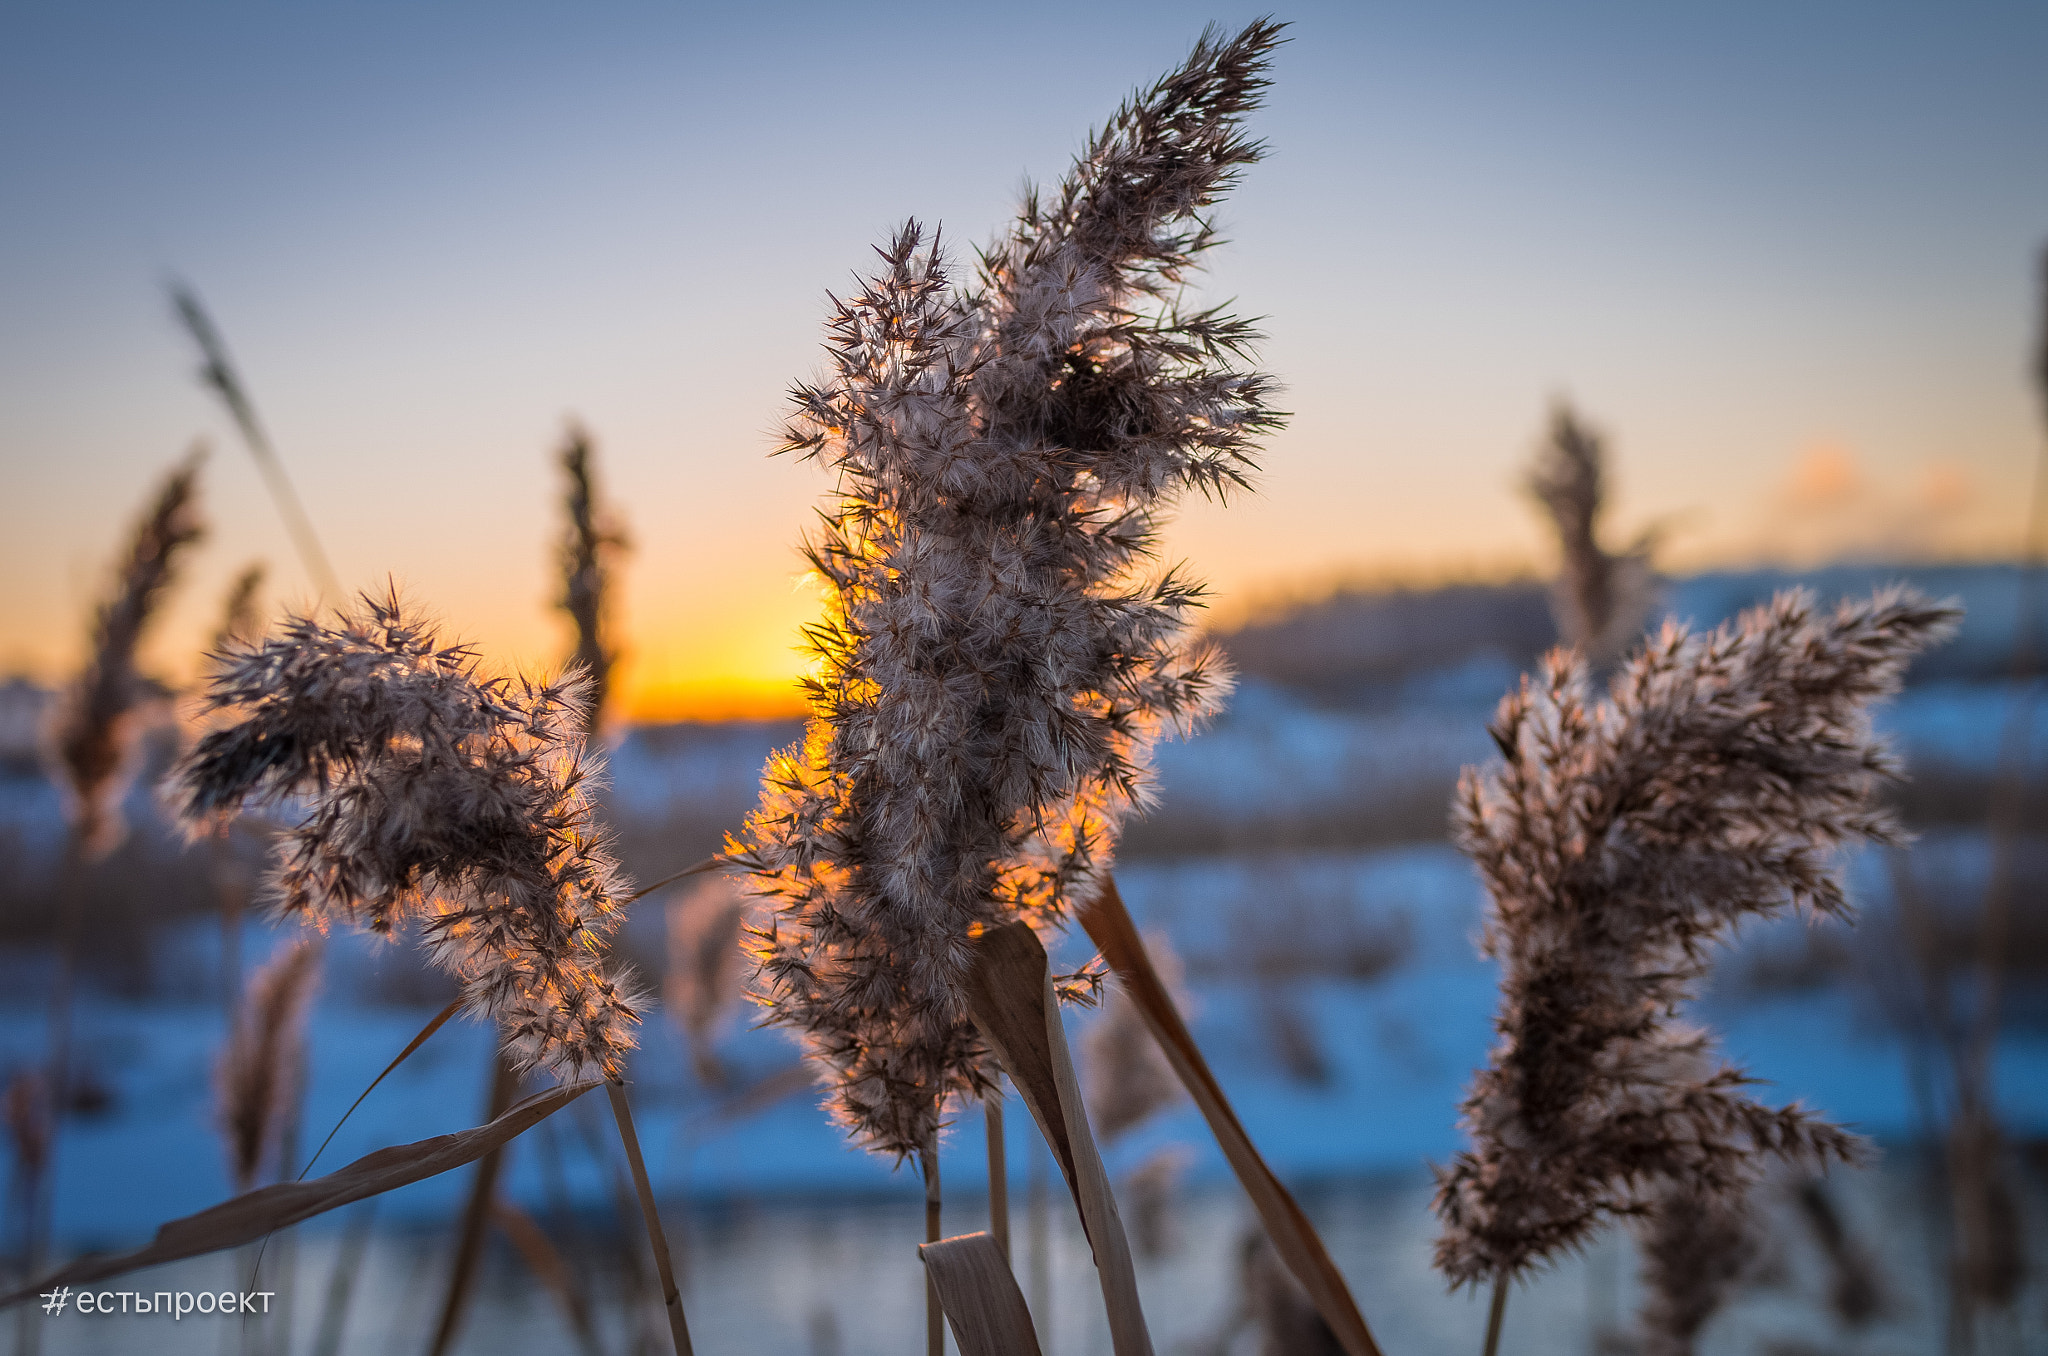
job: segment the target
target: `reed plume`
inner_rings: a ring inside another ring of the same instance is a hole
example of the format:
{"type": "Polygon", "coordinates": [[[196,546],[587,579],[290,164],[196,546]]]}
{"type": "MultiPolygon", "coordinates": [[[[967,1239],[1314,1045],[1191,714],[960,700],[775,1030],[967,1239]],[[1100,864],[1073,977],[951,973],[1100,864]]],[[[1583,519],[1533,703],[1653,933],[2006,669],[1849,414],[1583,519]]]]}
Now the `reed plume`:
{"type": "Polygon", "coordinates": [[[1560,573],[1552,588],[1552,608],[1563,644],[1577,648],[1596,671],[1613,666],[1640,632],[1656,599],[1648,536],[1616,555],[1601,544],[1598,528],[1605,502],[1607,453],[1604,440],[1561,400],[1554,408],[1548,433],[1525,483],[1551,520],[1560,547],[1560,573]]]}
{"type": "Polygon", "coordinates": [[[741,930],[751,901],[726,877],[709,877],[670,897],[667,908],[669,950],[663,1005],[688,1038],[693,1068],[701,1081],[710,1086],[723,1086],[727,1074],[713,1047],[720,1028],[744,994],[746,980],[741,930]]]}
{"type": "Polygon", "coordinates": [[[604,941],[618,924],[623,890],[593,817],[587,791],[599,768],[584,747],[586,683],[574,670],[553,683],[483,675],[467,646],[446,645],[393,594],[329,625],[291,615],[264,640],[226,648],[205,688],[208,710],[232,713],[233,721],[205,735],[172,774],[184,819],[200,832],[249,803],[306,805],[305,817],[285,832],[273,884],[282,913],[326,925],[337,919],[383,934],[416,917],[432,959],[459,979],[469,1007],[498,1021],[503,1045],[520,1069],[542,1066],[563,1077],[618,1076],[637,1018],[637,1001],[605,965],[604,941]]]}
{"type": "Polygon", "coordinates": [[[119,805],[135,774],[140,730],[149,692],[136,667],[136,650],[173,579],[180,554],[204,535],[196,501],[198,473],[203,454],[196,451],[170,473],[133,534],[111,595],[96,612],[89,659],[83,671],[54,705],[48,739],[77,852],[85,861],[101,857],[116,846],[125,832],[119,805]]]}
{"type": "Polygon", "coordinates": [[[1638,1229],[1645,1297],[1638,1318],[1640,1356],[1692,1356],[1699,1333],[1757,1264],[1760,1240],[1757,1223],[1750,1213],[1748,1189],[1701,1190],[1690,1184],[1664,1184],[1651,1194],[1638,1229]]]}
{"type": "Polygon", "coordinates": [[[268,570],[261,561],[246,567],[232,585],[223,608],[222,621],[216,633],[213,649],[217,652],[232,643],[246,643],[261,635],[264,620],[257,600],[268,570]]]}
{"type": "Polygon", "coordinates": [[[570,425],[560,456],[568,484],[565,501],[569,524],[559,551],[565,588],[559,605],[571,616],[578,636],[573,660],[588,674],[590,726],[595,729],[604,709],[616,654],[606,642],[605,615],[613,556],[625,549],[628,542],[621,528],[600,503],[595,486],[592,443],[580,425],[570,425]]]}
{"type": "Polygon", "coordinates": [[[1436,1265],[1456,1284],[1507,1281],[1584,1240],[1606,1218],[1643,1214],[1649,1193],[1667,1184],[1724,1201],[1748,1186],[1766,1156],[1816,1163],[1855,1157],[1858,1140],[1797,1106],[1768,1109],[1746,1095],[1747,1077],[1718,1058],[1709,1034],[1676,1020],[1707,967],[1706,948],[1743,920],[1798,908],[1847,917],[1834,851],[1856,841],[1896,842],[1900,830],[1874,797],[1901,769],[1870,729],[1869,706],[1895,691],[1909,657],[1952,631],[1960,612],[1896,588],[1822,615],[1806,592],[1789,592],[1704,636],[1669,624],[1628,662],[1603,703],[1592,695],[1583,658],[1560,650],[1502,702],[1492,731],[1502,759],[1462,775],[1454,811],[1459,844],[1476,862],[1491,900],[1482,949],[1503,965],[1496,1048],[1461,1109],[1474,1144],[1438,1173],[1436,1265]]]}
{"type": "Polygon", "coordinates": [[[218,1115],[238,1193],[252,1189],[281,1143],[283,1131],[299,1095],[307,1015],[318,984],[320,948],[314,939],[299,939],[254,972],[214,1072],[218,1115]]]}
{"type": "Polygon", "coordinates": [[[1203,591],[1174,570],[1149,575],[1158,518],[1185,489],[1218,494],[1245,482],[1256,438],[1278,425],[1265,378],[1234,367],[1257,336],[1247,323],[1212,310],[1183,312],[1172,297],[1215,241],[1203,213],[1261,152],[1240,128],[1258,98],[1278,27],[1261,21],[1228,40],[1206,33],[1183,66],[1119,110],[1047,201],[1030,192],[1015,225],[983,254],[975,287],[955,289],[937,238],[910,222],[880,252],[881,266],[831,317],[826,379],[796,388],[786,447],[837,472],[838,500],[805,550],[827,593],[827,618],[806,632],[818,662],[806,741],[770,760],[761,803],[727,854],[775,911],[758,936],[758,995],[775,1021],[798,1029],[827,1074],[834,1114],[866,1148],[902,1159],[932,1145],[944,1096],[989,1093],[992,1074],[961,994],[973,936],[1015,918],[1052,926],[1106,866],[1119,820],[1147,797],[1150,744],[1205,717],[1228,685],[1221,658],[1187,629],[1203,591]]]}

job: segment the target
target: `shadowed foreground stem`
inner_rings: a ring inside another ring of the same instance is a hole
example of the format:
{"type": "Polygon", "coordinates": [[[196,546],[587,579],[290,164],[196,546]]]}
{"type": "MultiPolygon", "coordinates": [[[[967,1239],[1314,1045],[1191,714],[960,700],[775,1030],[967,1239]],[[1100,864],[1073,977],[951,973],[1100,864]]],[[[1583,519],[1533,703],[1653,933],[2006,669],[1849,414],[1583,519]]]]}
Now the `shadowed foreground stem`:
{"type": "Polygon", "coordinates": [[[1003,1103],[1004,1097],[999,1078],[996,1089],[984,1100],[990,1191],[990,1231],[1005,1261],[1010,1260],[1010,1235],[1007,1198],[1007,1174],[1003,1103]]]}
{"type": "MultiPolygon", "coordinates": [[[[484,1238],[504,1154],[503,1146],[486,1154],[477,1165],[463,1213],[461,1231],[437,1329],[430,1350],[430,1356],[442,1356],[451,1346],[459,1328],[483,1253],[484,1238]]],[[[484,1120],[488,1122],[503,1114],[516,1099],[520,1075],[500,1050],[496,1053],[484,1120]]]]}
{"type": "MultiPolygon", "coordinates": [[[[920,1158],[925,1190],[925,1243],[937,1243],[941,1237],[941,1210],[942,1204],[939,1166],[935,1142],[921,1149],[920,1158]]],[[[941,1299],[935,1282],[927,1270],[926,1279],[927,1309],[927,1356],[943,1356],[945,1321],[941,1299]]]]}
{"type": "Polygon", "coordinates": [[[1508,1275],[1502,1272],[1496,1279],[1490,1307],[1483,1352],[1483,1356],[1497,1356],[1498,1346],[1503,1324],[1504,1309],[1507,1297],[1508,1275]]]}
{"type": "Polygon", "coordinates": [[[663,1301],[669,1321],[676,1356],[692,1356],[692,1349],[679,1292],[675,1281],[667,1243],[659,1218],[623,1083],[612,1079],[606,1087],[623,1146],[627,1155],[662,1289],[663,1301]]]}

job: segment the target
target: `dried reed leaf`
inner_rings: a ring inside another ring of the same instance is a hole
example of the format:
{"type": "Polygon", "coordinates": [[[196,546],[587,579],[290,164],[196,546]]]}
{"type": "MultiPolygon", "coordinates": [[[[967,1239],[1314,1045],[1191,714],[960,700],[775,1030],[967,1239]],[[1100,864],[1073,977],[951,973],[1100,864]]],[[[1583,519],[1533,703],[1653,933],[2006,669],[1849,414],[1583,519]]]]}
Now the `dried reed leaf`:
{"type": "Polygon", "coordinates": [[[149,1245],[125,1253],[87,1257],[0,1297],[0,1309],[61,1286],[80,1286],[144,1268],[242,1245],[336,1208],[465,1166],[514,1138],[600,1084],[593,1080],[556,1087],[524,1100],[484,1126],[376,1151],[335,1172],[311,1181],[276,1184],[234,1198],[203,1211],[162,1225],[149,1245]]]}
{"type": "Polygon", "coordinates": [[[1254,1147],[1184,1024],[1151,963],[1112,878],[1106,875],[1100,892],[1077,912],[1079,920],[1129,995],[1207,1121],[1219,1145],[1253,1203],[1281,1258],[1309,1295],[1349,1356],[1380,1356],[1380,1350],[1345,1283],[1306,1216],[1254,1147]]]}
{"type": "Polygon", "coordinates": [[[967,987],[973,1022],[1016,1084],[1068,1176],[1096,1262],[1116,1356],[1150,1356],[1152,1349],[1138,1298],[1132,1257],[1089,1123],[1063,1029],[1046,954],[1033,928],[1017,921],[985,933],[976,941],[967,987]]]}
{"type": "Polygon", "coordinates": [[[1027,1304],[995,1236],[983,1231],[921,1245],[918,1251],[936,1288],[962,1356],[1041,1356],[1027,1304]]]}
{"type": "Polygon", "coordinates": [[[355,1100],[326,1136],[301,1173],[301,1179],[353,1113],[379,1084],[408,1058],[462,1008],[464,1000],[458,997],[436,1014],[408,1044],[377,1076],[355,1100]]]}

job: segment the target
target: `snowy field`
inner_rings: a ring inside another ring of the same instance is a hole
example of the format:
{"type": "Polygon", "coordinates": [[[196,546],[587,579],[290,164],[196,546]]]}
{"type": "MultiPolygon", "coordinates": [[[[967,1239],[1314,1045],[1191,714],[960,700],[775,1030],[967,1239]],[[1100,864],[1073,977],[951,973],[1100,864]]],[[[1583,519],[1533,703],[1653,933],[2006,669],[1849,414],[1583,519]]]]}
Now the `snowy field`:
{"type": "MultiPolygon", "coordinates": [[[[1349,708],[1253,678],[1215,729],[1159,753],[1160,810],[1135,828],[1118,880],[1138,922],[1183,964],[1191,1026],[1256,1143],[1305,1200],[1390,1353],[1476,1349],[1484,1301],[1447,1295],[1430,1269],[1429,1165],[1457,1151],[1456,1103],[1490,1042],[1496,971],[1474,952],[1483,899],[1468,865],[1442,841],[1446,794],[1460,766],[1490,754],[1484,723],[1517,665],[1484,649],[1349,708]]],[[[897,1353],[922,1324],[919,1183],[847,1147],[803,1086],[790,1042],[737,1011],[717,1041],[725,1082],[703,1083],[677,1028],[651,1014],[631,1077],[651,1175],[688,1251],[686,1300],[704,1351],[897,1353]]],[[[1888,1289],[1888,1314],[1860,1336],[1828,1327],[1815,1255],[1794,1219],[1769,1277],[1717,1320],[1704,1351],[1815,1350],[1885,1353],[1929,1350],[1939,1324],[1937,1202],[1911,1149],[1936,1121],[1922,1049],[1903,1035],[1893,876],[1880,853],[1850,860],[1851,890],[1869,919],[1856,933],[1792,920],[1751,931],[1723,958],[1697,1012],[1775,1101],[1801,1101],[1867,1134],[1886,1151],[1874,1170],[1836,1173],[1832,1187],[1855,1236],[1873,1241],[1888,1289]]],[[[159,1224],[230,1194],[210,1083],[223,1032],[219,925],[201,914],[148,929],[123,980],[87,987],[77,1007],[76,1061],[101,1105],[68,1123],[56,1156],[56,1230],[62,1251],[135,1247],[159,1224]]],[[[1223,1353],[1236,1298],[1247,1209],[1197,1114],[1183,1104],[1105,1147],[1115,1176],[1176,1154],[1182,1182],[1166,1212],[1179,1246],[1140,1265],[1161,1353],[1223,1353]]],[[[694,861],[750,804],[762,759],[794,724],[628,729],[613,745],[607,811],[642,878],[694,861]]],[[[2048,712],[2024,720],[2025,689],[1996,679],[1998,576],[1963,572],[1955,584],[1981,608],[1954,657],[1882,711],[1881,722],[1929,785],[1982,787],[2012,751],[2048,766],[2048,712]]],[[[411,952],[336,933],[311,1027],[301,1158],[446,998],[411,952]]],[[[588,1098],[515,1144],[503,1186],[586,1267],[610,1338],[636,1323],[620,1288],[616,1141],[600,1101],[588,1098]]],[[[449,1174],[382,1198],[342,1351],[413,1349],[431,1327],[465,1174],[449,1174]]],[[[447,1026],[362,1104],[313,1169],[478,1122],[489,1076],[490,1034],[465,1020],[447,1026]]],[[[1511,1308],[1512,1353],[1584,1352],[1631,1311],[1634,1263],[1616,1234],[1518,1294],[1511,1308]]],[[[2034,968],[2010,986],[2011,1022],[1992,1060],[1998,1108],[2014,1141],[2048,1143],[2048,1000],[2034,968]]],[[[570,1349],[556,1309],[508,1254],[494,1253],[462,1351],[512,1354],[570,1349]]],[[[1048,1351],[1070,1356],[1108,1349],[1074,1212],[1055,1191],[1046,1218],[1048,1351]]],[[[1991,860],[1985,833],[1961,815],[1931,826],[1912,856],[1936,916],[1967,923],[1982,899],[1991,860]]],[[[72,1315],[45,1325],[49,1352],[221,1352],[220,1320],[162,1323],[72,1315]]],[[[44,1058],[50,951],[0,947],[0,1074],[44,1058]]],[[[60,840],[61,807],[40,777],[0,776],[0,837],[20,886],[60,840]]],[[[942,1146],[950,1231],[980,1227],[986,1179],[982,1125],[970,1113],[942,1146]]],[[[301,1228],[295,1255],[299,1350],[315,1350],[320,1303],[349,1214],[301,1228]]],[[[1712,620],[1771,582],[1749,574],[1681,581],[1671,609],[1712,620]]],[[[1019,1258],[1026,1249],[1032,1133],[1013,1100],[1009,1134],[1019,1258]]],[[[658,970],[665,944],[663,895],[642,903],[623,937],[628,952],[658,970]]],[[[135,1280],[155,1288],[225,1283],[232,1261],[211,1257],[135,1280]]],[[[2035,1253],[2048,1230],[2039,1162],[2022,1180],[2035,1253]]],[[[2023,1303],[2021,1342],[2048,1351],[2048,1316],[2038,1287],[2023,1303]]],[[[240,936],[245,966],[270,953],[282,935],[253,920],[240,936]]],[[[140,838],[154,832],[146,789],[128,801],[140,838]]],[[[1069,936],[1054,961],[1073,969],[1090,950],[1069,936]]],[[[1069,1014],[1078,1047],[1094,1014],[1069,1014]]]]}
{"type": "MultiPolygon", "coordinates": [[[[1427,1165],[1456,1151],[1455,1105],[1467,1076],[1486,1057],[1495,972],[1472,951],[1481,898],[1463,859],[1444,846],[1282,854],[1134,864],[1121,878],[1140,925],[1167,938],[1186,966],[1194,1029],[1256,1142],[1331,1227],[1330,1242],[1370,1314],[1408,1351],[1472,1326],[1477,1303],[1446,1295],[1428,1269],[1427,1165]],[[1250,982],[1222,962],[1244,953],[1247,919],[1342,935],[1393,964],[1368,978],[1346,977],[1346,946],[1319,947],[1332,972],[1250,982]],[[1278,1022],[1315,1047],[1283,1059],[1278,1022]]],[[[656,1016],[634,1072],[641,1131],[658,1192],[688,1218],[691,1312],[711,1350],[885,1352],[918,1322],[917,1181],[849,1149],[801,1091],[755,1112],[694,1080],[677,1033],[656,1016]]],[[[80,1006],[81,1059],[112,1095],[105,1115],[75,1122],[59,1153],[58,1222],[67,1249],[134,1246],[160,1221],[199,1209],[229,1194],[211,1111],[209,1067],[223,1030],[217,1005],[92,1001],[80,1006]]],[[[1920,1130],[1904,1047],[1854,980],[1806,990],[1709,996],[1699,1014],[1725,1032],[1729,1053],[1770,1084],[1766,1096],[1806,1101],[1897,1150],[1920,1130]]],[[[1182,1248],[1143,1273],[1164,1349],[1195,1343],[1228,1320],[1245,1208],[1199,1118],[1187,1107],[1164,1113],[1108,1147],[1111,1172],[1123,1175],[1163,1148],[1184,1155],[1186,1190],[1175,1208],[1182,1248]]],[[[360,1001],[387,952],[338,935],[313,1028],[306,1134],[318,1138],[431,1013],[360,1001]]],[[[376,1147],[460,1128],[478,1119],[488,1065],[485,1031],[452,1023],[371,1096],[321,1160],[332,1168],[376,1147]]],[[[379,1350],[374,1331],[420,1332],[464,1179],[451,1174],[384,1197],[350,1350],[379,1350]]],[[[533,1214],[612,1231],[609,1127],[592,1101],[543,1126],[515,1148],[506,1185],[533,1214]]],[[[1517,1351],[1582,1351],[1590,1323],[1625,1309],[1632,1270],[1616,1244],[1541,1281],[1516,1312],[1554,1338],[1518,1340],[1517,1351]]],[[[1913,1175],[1901,1160],[1868,1174],[1836,1174],[1853,1210],[1895,1243],[1902,1285],[1920,1283],[1913,1175]]],[[[1057,1198],[1052,1209],[1056,1350],[1106,1350],[1070,1208],[1057,1198]]],[[[2016,1136],[2048,1135],[2048,1031],[2013,1032],[1997,1052],[2001,1104],[2016,1136]]],[[[505,1263],[466,1350],[551,1350],[547,1300],[505,1263]]],[[[954,1128],[941,1157],[959,1228],[980,1227],[985,1158],[978,1117],[954,1128]]],[[[735,1021],[719,1049],[741,1087],[775,1078],[792,1057],[785,1038],[735,1021]]],[[[16,1007],[0,1016],[0,1065],[31,1059],[41,1047],[41,1011],[16,1007]]],[[[59,1351],[123,1350],[113,1318],[51,1326],[59,1351]]],[[[299,1264],[309,1283],[326,1272],[340,1224],[309,1227],[299,1264]]],[[[1026,1115],[1008,1120],[1021,1232],[1031,1151],[1026,1115]]],[[[195,925],[164,950],[169,963],[204,969],[214,935],[195,925]]],[[[1763,1318],[1796,1328],[1803,1310],[1786,1295],[1760,1291],[1763,1318]]],[[[228,1266],[215,1258],[144,1279],[163,1287],[228,1266]]],[[[1874,892],[1882,880],[1860,861],[1852,878],[1874,892]]],[[[1755,944],[1782,947],[1792,923],[1755,944]]],[[[1063,960],[1086,958],[1070,938],[1063,960]]],[[[270,940],[251,928],[252,953],[270,940]]],[[[1925,1320],[1932,1296],[1912,1302],[1925,1320]]]]}

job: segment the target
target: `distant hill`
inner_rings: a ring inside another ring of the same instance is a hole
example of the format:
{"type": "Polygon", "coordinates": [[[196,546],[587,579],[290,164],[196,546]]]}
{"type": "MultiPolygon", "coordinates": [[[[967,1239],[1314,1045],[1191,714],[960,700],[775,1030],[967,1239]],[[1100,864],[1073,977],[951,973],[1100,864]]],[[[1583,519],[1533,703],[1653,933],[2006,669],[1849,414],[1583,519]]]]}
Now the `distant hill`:
{"type": "MultiPolygon", "coordinates": [[[[1557,638],[1545,584],[1525,579],[1498,583],[1461,583],[1436,588],[1343,591],[1266,616],[1217,636],[1243,675],[1290,690],[1319,704],[1371,708],[1433,703],[1445,688],[1486,687],[1485,680],[1526,670],[1557,638]]],[[[1958,638],[1915,664],[1911,681],[1996,681],[2010,676],[2019,618],[2021,569],[2015,564],[1970,565],[1841,565],[1802,573],[1771,569],[1708,572],[1662,580],[1663,614],[1710,627],[1788,587],[1809,586],[1828,602],[1903,580],[1938,598],[1959,597],[1968,615],[1958,638]]],[[[2038,675],[2048,644],[2048,589],[2034,591],[2035,657],[2029,669],[2038,675]]]]}

